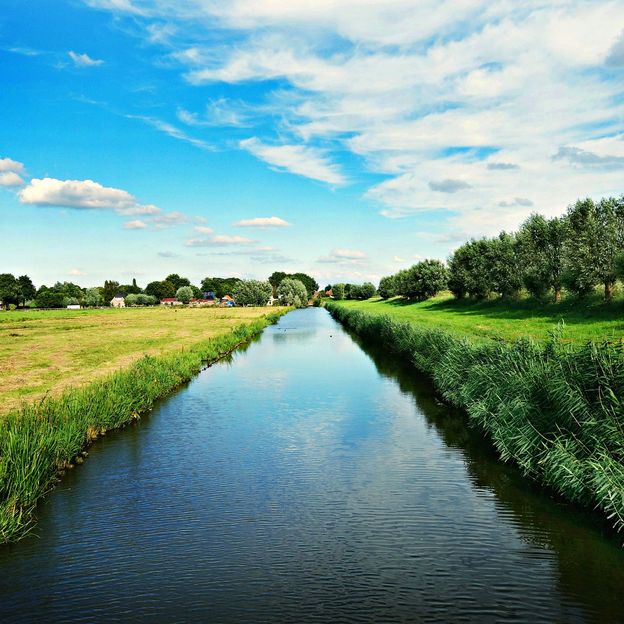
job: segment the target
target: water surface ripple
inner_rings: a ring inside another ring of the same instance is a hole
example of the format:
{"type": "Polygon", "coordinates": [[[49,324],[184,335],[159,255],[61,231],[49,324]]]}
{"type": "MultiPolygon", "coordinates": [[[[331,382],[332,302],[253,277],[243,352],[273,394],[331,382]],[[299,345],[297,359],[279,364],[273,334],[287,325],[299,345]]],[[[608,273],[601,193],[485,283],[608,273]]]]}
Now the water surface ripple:
{"type": "Polygon", "coordinates": [[[603,535],[597,519],[556,502],[523,481],[515,470],[497,463],[489,446],[467,429],[462,416],[437,403],[427,382],[349,336],[321,308],[292,312],[232,360],[207,370],[136,425],[112,434],[93,446],[85,464],[69,474],[40,508],[37,536],[0,549],[0,621],[7,622],[608,622],[624,621],[620,595],[624,585],[624,556],[615,538],[603,535]]]}

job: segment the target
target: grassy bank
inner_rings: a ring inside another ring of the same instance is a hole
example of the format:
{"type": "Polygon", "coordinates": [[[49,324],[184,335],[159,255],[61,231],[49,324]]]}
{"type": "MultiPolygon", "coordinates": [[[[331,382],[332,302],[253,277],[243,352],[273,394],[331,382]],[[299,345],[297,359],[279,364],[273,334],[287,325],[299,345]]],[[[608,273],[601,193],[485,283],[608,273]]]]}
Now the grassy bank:
{"type": "Polygon", "coordinates": [[[225,333],[238,324],[258,319],[267,312],[265,308],[157,308],[27,311],[0,312],[0,414],[16,409],[25,401],[30,402],[46,396],[58,396],[67,388],[86,384],[128,366],[145,355],[159,356],[225,333]]]}
{"type": "Polygon", "coordinates": [[[353,306],[330,303],[326,305],[335,318],[364,339],[376,342],[431,376],[437,389],[448,402],[465,410],[473,423],[490,437],[503,460],[515,462],[527,476],[557,492],[567,500],[601,510],[618,530],[624,528],[624,373],[624,349],[621,344],[589,343],[582,346],[563,343],[555,336],[545,342],[522,339],[512,343],[472,340],[453,333],[380,314],[371,314],[353,306]]]}
{"type": "Polygon", "coordinates": [[[67,390],[58,397],[45,399],[10,412],[0,419],[0,543],[18,539],[33,526],[35,504],[53,485],[60,471],[73,464],[87,445],[105,431],[122,426],[150,409],[155,401],[190,379],[205,366],[246,342],[279,317],[286,309],[239,325],[226,332],[187,348],[155,356],[145,356],[127,367],[82,387],[67,390]]]}
{"type": "Polygon", "coordinates": [[[581,343],[589,341],[620,340],[624,335],[624,302],[620,299],[604,305],[598,295],[583,301],[568,299],[558,304],[540,302],[529,299],[514,301],[503,301],[499,300],[478,302],[467,300],[457,300],[446,293],[426,301],[411,303],[399,298],[388,300],[374,299],[366,301],[341,301],[339,305],[373,314],[383,314],[399,320],[409,321],[423,327],[442,329],[454,334],[483,340],[492,339],[511,341],[528,336],[544,341],[561,320],[565,323],[564,341],[581,343]]]}

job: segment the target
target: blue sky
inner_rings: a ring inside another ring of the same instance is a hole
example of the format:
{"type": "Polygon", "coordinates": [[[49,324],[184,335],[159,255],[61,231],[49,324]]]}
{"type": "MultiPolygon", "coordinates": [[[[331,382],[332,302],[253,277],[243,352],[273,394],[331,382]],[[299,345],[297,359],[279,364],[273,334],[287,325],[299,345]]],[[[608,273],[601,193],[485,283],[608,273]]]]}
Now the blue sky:
{"type": "Polygon", "coordinates": [[[286,0],[4,0],[0,12],[0,99],[3,131],[0,135],[0,271],[31,275],[37,284],[66,279],[93,286],[107,279],[145,283],[175,271],[197,281],[207,275],[236,275],[263,278],[275,270],[309,271],[321,282],[376,280],[427,256],[444,259],[463,239],[514,229],[533,211],[556,216],[578,197],[621,194],[624,169],[624,3],[563,1],[488,2],[479,0],[432,1],[286,0]]]}

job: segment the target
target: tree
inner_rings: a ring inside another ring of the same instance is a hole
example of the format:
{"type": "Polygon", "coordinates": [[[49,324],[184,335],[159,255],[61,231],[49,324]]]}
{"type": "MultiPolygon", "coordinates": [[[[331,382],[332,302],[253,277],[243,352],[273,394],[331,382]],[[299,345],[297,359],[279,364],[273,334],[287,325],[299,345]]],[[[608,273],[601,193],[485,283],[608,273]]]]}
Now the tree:
{"type": "Polygon", "coordinates": [[[564,218],[555,218],[548,220],[540,214],[532,214],[522,225],[517,235],[519,264],[522,268],[523,282],[529,293],[538,298],[543,297],[551,288],[554,293],[555,302],[559,302],[561,297],[562,279],[564,264],[563,249],[566,233],[566,224],[564,218]]]}
{"type": "Polygon", "coordinates": [[[177,300],[185,304],[189,303],[193,297],[193,291],[191,287],[187,285],[178,288],[176,292],[175,296],[177,300]]]}
{"type": "Polygon", "coordinates": [[[129,293],[131,294],[127,294],[124,300],[126,306],[134,306],[138,305],[138,299],[139,295],[134,293],[129,293]]]}
{"type": "Polygon", "coordinates": [[[142,290],[137,284],[135,279],[133,279],[132,284],[125,284],[119,286],[119,292],[127,294],[141,294],[142,290]]]}
{"type": "Polygon", "coordinates": [[[597,267],[599,231],[596,206],[592,200],[588,198],[576,202],[574,206],[569,207],[566,220],[567,228],[564,246],[564,260],[565,268],[563,276],[563,280],[566,287],[578,296],[583,297],[588,295],[600,280],[600,276],[597,267]]]}
{"type": "Polygon", "coordinates": [[[87,289],[83,298],[83,305],[89,307],[94,307],[101,306],[103,302],[103,298],[101,292],[99,288],[91,288],[87,289]]]}
{"type": "Polygon", "coordinates": [[[2,301],[7,311],[9,304],[13,304],[18,305],[21,291],[19,282],[12,274],[6,273],[4,274],[0,274],[0,301],[2,301]]]}
{"type": "Polygon", "coordinates": [[[502,297],[508,297],[517,295],[522,286],[521,272],[516,249],[517,248],[515,237],[503,231],[495,238],[487,240],[487,251],[486,258],[489,270],[488,274],[491,290],[498,293],[502,297]]]}
{"type": "Polygon", "coordinates": [[[63,294],[58,292],[54,288],[49,288],[43,285],[38,290],[35,299],[37,307],[44,308],[55,308],[62,307],[64,298],[63,294]]]}
{"type": "Polygon", "coordinates": [[[460,298],[466,295],[479,299],[487,297],[491,291],[490,273],[488,264],[489,242],[485,239],[475,240],[473,239],[463,244],[454,252],[449,261],[449,274],[448,285],[454,295],[460,298]]]}
{"type": "Polygon", "coordinates": [[[20,293],[19,298],[22,304],[25,305],[26,301],[32,300],[36,294],[36,289],[33,284],[29,276],[25,275],[21,275],[18,279],[20,293]]]}
{"type": "Polygon", "coordinates": [[[190,280],[186,278],[182,277],[177,274],[171,274],[166,277],[164,281],[171,283],[176,291],[180,288],[184,286],[190,286],[190,280]]]}
{"type": "Polygon", "coordinates": [[[446,288],[448,283],[448,271],[444,264],[438,260],[433,260],[429,259],[420,262],[406,270],[402,271],[397,274],[397,293],[409,299],[415,299],[422,300],[434,296],[440,291],[446,288]]]}
{"type": "Polygon", "coordinates": [[[281,305],[293,306],[299,308],[303,308],[307,306],[308,297],[306,288],[301,281],[290,278],[284,278],[280,283],[277,292],[281,305]]]}
{"type": "Polygon", "coordinates": [[[307,298],[310,299],[315,291],[319,290],[319,286],[316,280],[310,276],[304,273],[295,273],[288,276],[292,279],[300,281],[306,289],[307,293],[307,298]]]}
{"type": "Polygon", "coordinates": [[[343,283],[333,284],[332,291],[334,300],[343,300],[345,297],[345,286],[343,283]]]}
{"type": "Polygon", "coordinates": [[[374,285],[370,282],[366,282],[360,286],[359,293],[359,299],[369,299],[375,296],[377,291],[374,285]]]}
{"type": "Polygon", "coordinates": [[[269,281],[249,280],[239,280],[232,291],[232,295],[236,303],[243,306],[266,306],[273,292],[272,286],[269,281]]]}
{"type": "Polygon", "coordinates": [[[276,271],[269,276],[268,280],[271,285],[273,289],[273,295],[276,296],[277,294],[277,289],[283,279],[287,277],[286,272],[276,271]]]}
{"type": "Polygon", "coordinates": [[[397,293],[396,288],[396,280],[394,276],[387,276],[381,278],[379,285],[378,292],[379,296],[386,299],[396,296],[397,293]]]}
{"type": "Polygon", "coordinates": [[[201,285],[202,291],[205,293],[210,292],[214,292],[216,297],[219,299],[227,294],[231,294],[234,288],[241,279],[234,277],[227,278],[213,277],[207,277],[202,280],[201,285]]]}
{"type": "Polygon", "coordinates": [[[111,280],[106,280],[103,287],[102,291],[102,295],[104,300],[105,305],[110,305],[110,302],[115,296],[119,291],[119,282],[111,280]]]}
{"type": "Polygon", "coordinates": [[[624,245],[624,197],[617,199],[611,197],[602,199],[596,206],[596,219],[597,233],[595,267],[598,280],[604,287],[604,300],[609,303],[612,299],[613,292],[617,276],[618,257],[624,245]]]}

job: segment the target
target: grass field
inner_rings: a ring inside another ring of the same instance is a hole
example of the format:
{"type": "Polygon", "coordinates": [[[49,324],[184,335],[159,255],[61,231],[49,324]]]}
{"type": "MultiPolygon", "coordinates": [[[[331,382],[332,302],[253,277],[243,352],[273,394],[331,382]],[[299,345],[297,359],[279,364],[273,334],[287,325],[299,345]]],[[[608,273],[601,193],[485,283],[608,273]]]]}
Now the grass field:
{"type": "Polygon", "coordinates": [[[373,299],[366,301],[341,301],[337,303],[350,309],[359,309],[368,313],[386,314],[398,320],[405,320],[427,328],[438,328],[455,334],[481,339],[512,340],[529,336],[539,340],[547,338],[550,331],[556,328],[558,323],[563,320],[565,324],[562,340],[578,343],[590,341],[618,341],[624,338],[624,302],[616,300],[609,304],[602,303],[598,297],[582,302],[570,299],[558,303],[542,303],[527,299],[516,301],[489,301],[479,302],[457,300],[447,293],[423,302],[409,303],[399,298],[387,300],[373,299]]]}
{"type": "Polygon", "coordinates": [[[160,355],[187,347],[225,333],[236,325],[257,319],[272,310],[267,308],[130,308],[124,309],[27,311],[0,312],[0,414],[7,413],[25,401],[29,402],[47,396],[58,396],[66,387],[83,385],[129,365],[145,355],[160,355]]]}

